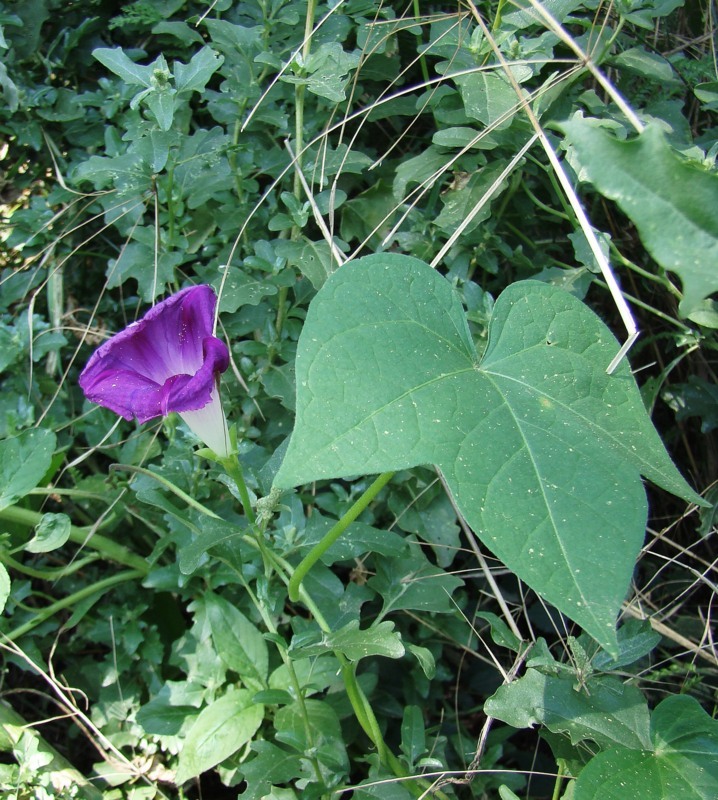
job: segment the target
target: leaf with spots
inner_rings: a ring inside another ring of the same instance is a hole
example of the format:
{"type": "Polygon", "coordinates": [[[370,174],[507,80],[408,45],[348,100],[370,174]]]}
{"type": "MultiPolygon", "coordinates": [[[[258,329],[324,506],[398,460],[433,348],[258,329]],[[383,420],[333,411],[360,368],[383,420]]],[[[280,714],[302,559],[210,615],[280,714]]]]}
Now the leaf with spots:
{"type": "Polygon", "coordinates": [[[274,484],[286,488],[320,479],[382,472],[433,463],[440,469],[460,511],[484,543],[527,584],[578,623],[611,652],[616,652],[615,618],[625,594],[645,530],[647,506],[640,475],[689,501],[701,501],[676,470],[645,410],[635,382],[625,361],[610,377],[605,371],[620,345],[594,312],[560,288],[528,280],[512,284],[496,301],[485,354],[478,358],[459,297],[447,281],[424,263],[411,257],[384,253],[352,261],[330,276],[311,304],[299,342],[296,361],[297,413],[295,428],[274,484]]]}

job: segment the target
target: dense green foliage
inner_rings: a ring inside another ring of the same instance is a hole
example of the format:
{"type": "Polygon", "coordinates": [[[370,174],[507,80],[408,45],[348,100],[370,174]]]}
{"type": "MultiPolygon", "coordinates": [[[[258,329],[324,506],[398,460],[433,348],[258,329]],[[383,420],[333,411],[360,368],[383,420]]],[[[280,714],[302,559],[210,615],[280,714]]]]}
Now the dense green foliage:
{"type": "Polygon", "coordinates": [[[284,0],[0,0],[0,608],[0,789],[7,798],[406,798],[426,796],[586,800],[709,800],[718,796],[717,654],[711,633],[716,505],[718,209],[718,86],[707,3],[655,0],[447,3],[284,0]],[[76,378],[95,347],[168,293],[209,282],[219,294],[219,329],[233,359],[220,388],[242,469],[213,459],[175,415],[140,426],[85,401],[76,378]],[[632,323],[611,286],[610,261],[642,335],[617,368],[607,369],[632,323]]]}

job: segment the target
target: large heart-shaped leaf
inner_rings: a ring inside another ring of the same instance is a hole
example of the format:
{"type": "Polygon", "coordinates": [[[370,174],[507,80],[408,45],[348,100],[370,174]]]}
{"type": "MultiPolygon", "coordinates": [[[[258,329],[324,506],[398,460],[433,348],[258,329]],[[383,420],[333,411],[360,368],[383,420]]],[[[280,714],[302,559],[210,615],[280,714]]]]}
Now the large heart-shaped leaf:
{"type": "Polygon", "coordinates": [[[646,413],[637,387],[625,363],[610,377],[604,370],[618,350],[618,342],[593,312],[562,289],[532,281],[514,283],[497,299],[484,355],[479,361],[459,298],[447,281],[421,261],[395,254],[379,254],[347,264],[330,277],[312,302],[296,353],[297,415],[294,433],[274,484],[283,489],[318,479],[382,472],[433,463],[441,470],[461,512],[482,540],[525,582],[577,622],[609,650],[616,653],[615,622],[643,538],[647,511],[641,473],[668,490],[692,501],[700,501],[674,467],[646,413]]]}

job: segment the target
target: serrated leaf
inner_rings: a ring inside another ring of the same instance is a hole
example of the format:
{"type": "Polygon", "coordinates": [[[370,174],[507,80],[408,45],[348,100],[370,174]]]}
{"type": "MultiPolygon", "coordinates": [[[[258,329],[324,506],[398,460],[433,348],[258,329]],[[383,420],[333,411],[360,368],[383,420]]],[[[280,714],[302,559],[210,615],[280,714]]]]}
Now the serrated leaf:
{"type": "Polygon", "coordinates": [[[71,530],[71,520],[65,513],[44,513],[36,527],[34,537],[23,547],[27,551],[33,553],[47,553],[60,547],[68,540],[71,530]]]}
{"type": "Polygon", "coordinates": [[[600,193],[614,201],[634,223],[645,247],[660,266],[679,275],[683,289],[683,297],[679,306],[680,315],[686,317],[712,293],[718,290],[718,215],[714,212],[718,205],[718,176],[694,162],[687,161],[667,144],[662,131],[656,124],[648,125],[640,135],[629,141],[620,141],[588,120],[575,117],[561,126],[566,133],[568,142],[576,151],[587,176],[600,193]]]}
{"type": "Polygon", "coordinates": [[[557,733],[568,733],[573,744],[589,739],[604,747],[619,746],[637,749],[646,748],[649,743],[649,715],[645,699],[638,689],[611,676],[603,676],[592,680],[587,688],[576,689],[570,676],[560,677],[548,676],[529,668],[523,677],[498,689],[485,703],[485,712],[516,728],[525,728],[540,724],[557,733]]]}
{"type": "Polygon", "coordinates": [[[56,444],[56,438],[54,432],[44,429],[32,429],[21,433],[16,437],[0,441],[0,510],[14,504],[37,486],[50,467],[56,444]]]}
{"type": "Polygon", "coordinates": [[[180,754],[175,781],[179,785],[213,767],[232,755],[254,736],[264,717],[264,707],[253,702],[253,692],[245,689],[239,689],[228,693],[206,707],[200,714],[188,734],[180,754]]]}
{"type": "Polygon", "coordinates": [[[582,770],[575,785],[574,800],[626,800],[630,798],[650,798],[654,800],[714,800],[718,790],[718,722],[710,717],[692,697],[679,695],[669,697],[660,703],[651,715],[651,747],[642,749],[611,749],[598,754],[582,770]]]}
{"type": "Polygon", "coordinates": [[[219,310],[223,313],[232,313],[244,305],[257,305],[266,296],[277,294],[277,287],[265,280],[258,280],[245,272],[235,267],[229,267],[227,276],[224,282],[219,278],[212,282],[217,290],[221,285],[221,292],[219,304],[219,310]]]}
{"type": "Polygon", "coordinates": [[[400,634],[394,630],[394,622],[386,621],[375,624],[364,630],[359,630],[359,620],[355,619],[338,630],[327,633],[309,631],[307,637],[295,636],[291,648],[292,655],[298,657],[310,657],[333,651],[340,651],[351,661],[358,661],[363,658],[375,655],[397,659],[403,657],[405,650],[400,634]]]}
{"type": "Polygon", "coordinates": [[[514,283],[497,299],[490,325],[488,347],[479,361],[459,298],[448,282],[425,264],[410,257],[384,253],[346,264],[328,279],[311,304],[299,342],[296,361],[297,421],[275,484],[282,489],[320,479],[375,473],[433,463],[440,468],[462,514],[488,547],[522,579],[612,651],[616,651],[615,618],[626,591],[644,534],[647,511],[641,473],[662,487],[693,502],[702,502],[677,472],[648,417],[626,362],[611,376],[605,370],[620,345],[596,315],[574,297],[557,287],[532,281],[514,283]]]}
{"type": "Polygon", "coordinates": [[[109,260],[107,272],[107,287],[116,287],[122,285],[126,280],[133,278],[137,281],[139,293],[145,301],[151,302],[164,291],[166,285],[174,281],[175,275],[175,269],[182,261],[182,255],[178,252],[161,252],[156,259],[153,250],[142,242],[129,242],[122,250],[118,258],[109,260]]]}

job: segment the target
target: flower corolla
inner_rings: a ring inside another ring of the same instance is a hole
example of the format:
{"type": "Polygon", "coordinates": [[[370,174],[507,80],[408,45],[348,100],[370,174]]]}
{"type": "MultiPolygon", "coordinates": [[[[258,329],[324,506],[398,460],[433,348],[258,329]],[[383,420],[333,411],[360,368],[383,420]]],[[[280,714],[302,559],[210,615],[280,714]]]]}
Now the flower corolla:
{"type": "Polygon", "coordinates": [[[91,401],[109,409],[129,420],[136,419],[141,423],[172,412],[177,412],[194,433],[221,459],[230,456],[230,445],[226,420],[219,396],[219,375],[228,368],[229,354],[225,343],[213,335],[214,316],[217,299],[213,289],[207,285],[198,285],[182,290],[154,306],[143,317],[109,339],[96,350],[80,375],[79,383],[86,397],[91,401]]]}

